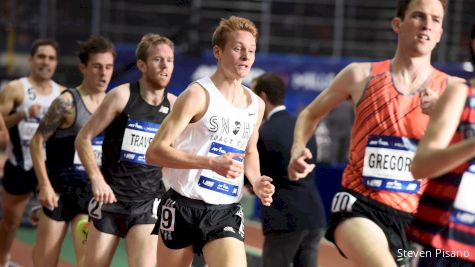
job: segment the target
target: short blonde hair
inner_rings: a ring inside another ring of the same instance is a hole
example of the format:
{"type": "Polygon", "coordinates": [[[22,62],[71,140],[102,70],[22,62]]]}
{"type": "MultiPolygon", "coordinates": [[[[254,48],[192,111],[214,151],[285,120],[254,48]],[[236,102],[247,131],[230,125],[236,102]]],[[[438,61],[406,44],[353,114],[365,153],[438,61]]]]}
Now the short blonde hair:
{"type": "Polygon", "coordinates": [[[149,33],[145,35],[144,35],[141,40],[137,46],[136,51],[136,56],[137,60],[139,60],[146,61],[148,54],[147,55],[148,50],[151,46],[161,44],[165,44],[169,45],[173,50],[174,48],[174,44],[171,40],[166,37],[162,36],[158,34],[149,33]]]}
{"type": "Polygon", "coordinates": [[[258,31],[255,25],[251,20],[245,18],[234,16],[232,16],[227,19],[222,18],[219,24],[214,31],[212,38],[212,46],[218,45],[223,50],[226,43],[227,39],[229,33],[236,31],[241,30],[249,32],[257,39],[258,35],[258,31]]]}

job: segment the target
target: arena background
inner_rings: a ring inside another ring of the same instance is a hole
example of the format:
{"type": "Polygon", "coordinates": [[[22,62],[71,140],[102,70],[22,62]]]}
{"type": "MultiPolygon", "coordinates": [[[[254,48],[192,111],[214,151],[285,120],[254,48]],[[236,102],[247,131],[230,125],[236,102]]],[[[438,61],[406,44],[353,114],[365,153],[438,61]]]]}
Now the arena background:
{"type": "MultiPolygon", "coordinates": [[[[78,41],[87,39],[90,35],[103,35],[114,42],[118,51],[118,56],[110,88],[122,83],[136,80],[139,76],[135,66],[134,50],[142,35],[151,32],[167,36],[175,42],[175,69],[168,90],[178,94],[193,80],[211,73],[215,67],[215,62],[210,52],[211,35],[220,18],[232,15],[242,16],[253,20],[259,28],[260,34],[256,61],[246,83],[256,76],[266,71],[275,72],[286,80],[288,87],[286,102],[289,110],[295,114],[325,88],[339,70],[352,61],[374,61],[393,57],[396,46],[396,36],[391,29],[390,21],[394,15],[396,0],[272,0],[239,1],[219,0],[83,0],[69,1],[47,0],[1,0],[0,8],[0,88],[9,80],[28,74],[28,54],[31,43],[39,37],[55,38],[60,44],[59,64],[54,80],[68,86],[77,86],[82,78],[77,68],[78,60],[75,55],[78,41]]],[[[469,62],[469,32],[475,20],[475,0],[451,0],[449,4],[444,26],[444,36],[433,54],[433,65],[451,74],[467,78],[472,76],[473,67],[469,62]]],[[[315,183],[319,188],[328,213],[332,195],[339,186],[344,157],[330,158],[322,159],[318,169],[315,183]]],[[[34,243],[34,229],[22,229],[19,235],[15,253],[24,260],[30,257],[28,245],[34,243]]],[[[244,201],[247,217],[252,220],[248,227],[259,237],[258,205],[251,196],[245,196],[244,201]]],[[[333,142],[334,146],[346,141],[332,140],[332,128],[320,131],[320,152],[325,153],[326,144],[333,142]]],[[[248,244],[250,266],[258,266],[260,243],[258,238],[253,246],[248,244]]],[[[118,250],[113,266],[126,266],[125,251],[118,250]]],[[[66,243],[62,258],[72,263],[72,252],[66,243]]],[[[328,257],[338,258],[334,251],[327,251],[328,257]]],[[[351,117],[351,111],[345,112],[342,116],[351,117]]]]}

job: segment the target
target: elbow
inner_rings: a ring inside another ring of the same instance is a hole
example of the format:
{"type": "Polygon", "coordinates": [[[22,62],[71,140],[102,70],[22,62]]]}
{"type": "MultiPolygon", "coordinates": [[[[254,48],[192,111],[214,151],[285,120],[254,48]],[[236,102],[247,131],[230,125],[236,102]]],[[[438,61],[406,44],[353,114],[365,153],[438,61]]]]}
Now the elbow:
{"type": "Polygon", "coordinates": [[[44,145],[40,139],[40,136],[37,134],[35,134],[32,138],[30,142],[30,153],[32,154],[36,154],[37,152],[37,147],[43,147],[39,145],[41,144],[44,145]]]}
{"type": "Polygon", "coordinates": [[[7,132],[0,132],[0,150],[5,150],[7,145],[9,141],[9,136],[7,132]]]}
{"type": "Polygon", "coordinates": [[[76,136],[74,144],[76,149],[78,152],[79,154],[79,152],[84,145],[83,146],[84,142],[84,138],[82,134],[80,133],[76,136]]]}
{"type": "Polygon", "coordinates": [[[159,153],[156,145],[152,144],[150,144],[145,154],[145,160],[147,164],[154,165],[160,165],[161,163],[159,159],[160,157],[156,155],[159,153]]]}
{"type": "Polygon", "coordinates": [[[145,159],[146,163],[150,165],[154,165],[153,153],[150,152],[150,148],[148,148],[145,154],[145,159]]]}
{"type": "Polygon", "coordinates": [[[74,144],[77,151],[78,147],[80,147],[80,139],[78,134],[75,139],[75,140],[74,144]]]}
{"type": "Polygon", "coordinates": [[[425,167],[419,159],[420,158],[415,157],[411,166],[411,172],[415,180],[420,179],[427,177],[429,175],[427,171],[427,166],[425,167]]]}

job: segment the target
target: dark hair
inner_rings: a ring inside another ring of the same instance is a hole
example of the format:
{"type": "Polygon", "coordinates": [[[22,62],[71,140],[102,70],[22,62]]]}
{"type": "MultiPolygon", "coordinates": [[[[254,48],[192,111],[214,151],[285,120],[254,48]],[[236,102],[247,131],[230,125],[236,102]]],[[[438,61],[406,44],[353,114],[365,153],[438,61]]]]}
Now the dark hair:
{"type": "Polygon", "coordinates": [[[51,39],[47,39],[41,38],[43,39],[38,39],[34,41],[31,47],[30,52],[30,56],[32,56],[32,57],[36,54],[39,47],[42,46],[52,46],[55,50],[58,55],[59,46],[57,42],[51,39]]]}
{"type": "Polygon", "coordinates": [[[79,49],[77,53],[81,63],[87,65],[89,60],[90,54],[104,53],[111,52],[115,60],[116,52],[113,43],[108,39],[101,36],[90,37],[86,42],[79,41],[79,49]]]}
{"type": "Polygon", "coordinates": [[[473,43],[475,39],[475,22],[472,27],[471,34],[471,36],[469,44],[470,52],[472,63],[472,64],[475,68],[475,48],[473,47],[473,43]]]}
{"type": "MultiPolygon", "coordinates": [[[[404,20],[405,14],[409,6],[414,0],[399,0],[397,4],[397,5],[396,17],[398,17],[402,20],[404,20]]],[[[439,0],[443,7],[445,13],[447,6],[448,0],[439,0]]]]}
{"type": "Polygon", "coordinates": [[[255,84],[253,89],[255,93],[259,95],[263,91],[267,96],[270,102],[274,105],[280,105],[284,104],[284,101],[286,93],[286,89],[284,80],[278,76],[272,73],[268,72],[261,75],[254,79],[255,84]]]}

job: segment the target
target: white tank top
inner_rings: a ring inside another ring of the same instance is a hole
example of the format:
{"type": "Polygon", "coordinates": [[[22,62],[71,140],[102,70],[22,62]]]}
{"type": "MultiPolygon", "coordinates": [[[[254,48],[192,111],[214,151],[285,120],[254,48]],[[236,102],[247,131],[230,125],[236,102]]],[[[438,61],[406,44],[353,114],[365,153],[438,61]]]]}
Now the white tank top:
{"type": "Polygon", "coordinates": [[[15,112],[22,112],[32,105],[35,104],[40,104],[42,108],[38,116],[21,120],[17,126],[20,143],[9,144],[12,146],[8,150],[8,156],[11,163],[16,166],[20,164],[26,172],[32,168],[32,162],[29,147],[33,136],[41,120],[47,111],[53,100],[60,95],[59,85],[55,82],[51,80],[50,82],[52,89],[51,93],[48,95],[39,95],[26,76],[19,80],[22,85],[24,93],[24,98],[22,103],[14,109],[15,112]],[[13,147],[21,147],[22,159],[13,153],[13,147]]]}
{"type": "MultiPolygon", "coordinates": [[[[244,87],[252,98],[252,102],[248,107],[241,109],[232,106],[216,87],[208,76],[197,81],[209,94],[209,105],[207,111],[199,121],[189,124],[173,143],[175,148],[195,155],[210,156],[218,156],[227,152],[233,152],[244,153],[249,139],[256,125],[258,116],[258,103],[257,96],[248,88],[244,87]]],[[[188,198],[201,200],[210,204],[229,204],[239,202],[242,195],[243,175],[235,179],[226,178],[208,169],[181,169],[163,168],[164,179],[175,191],[188,198]]]]}

